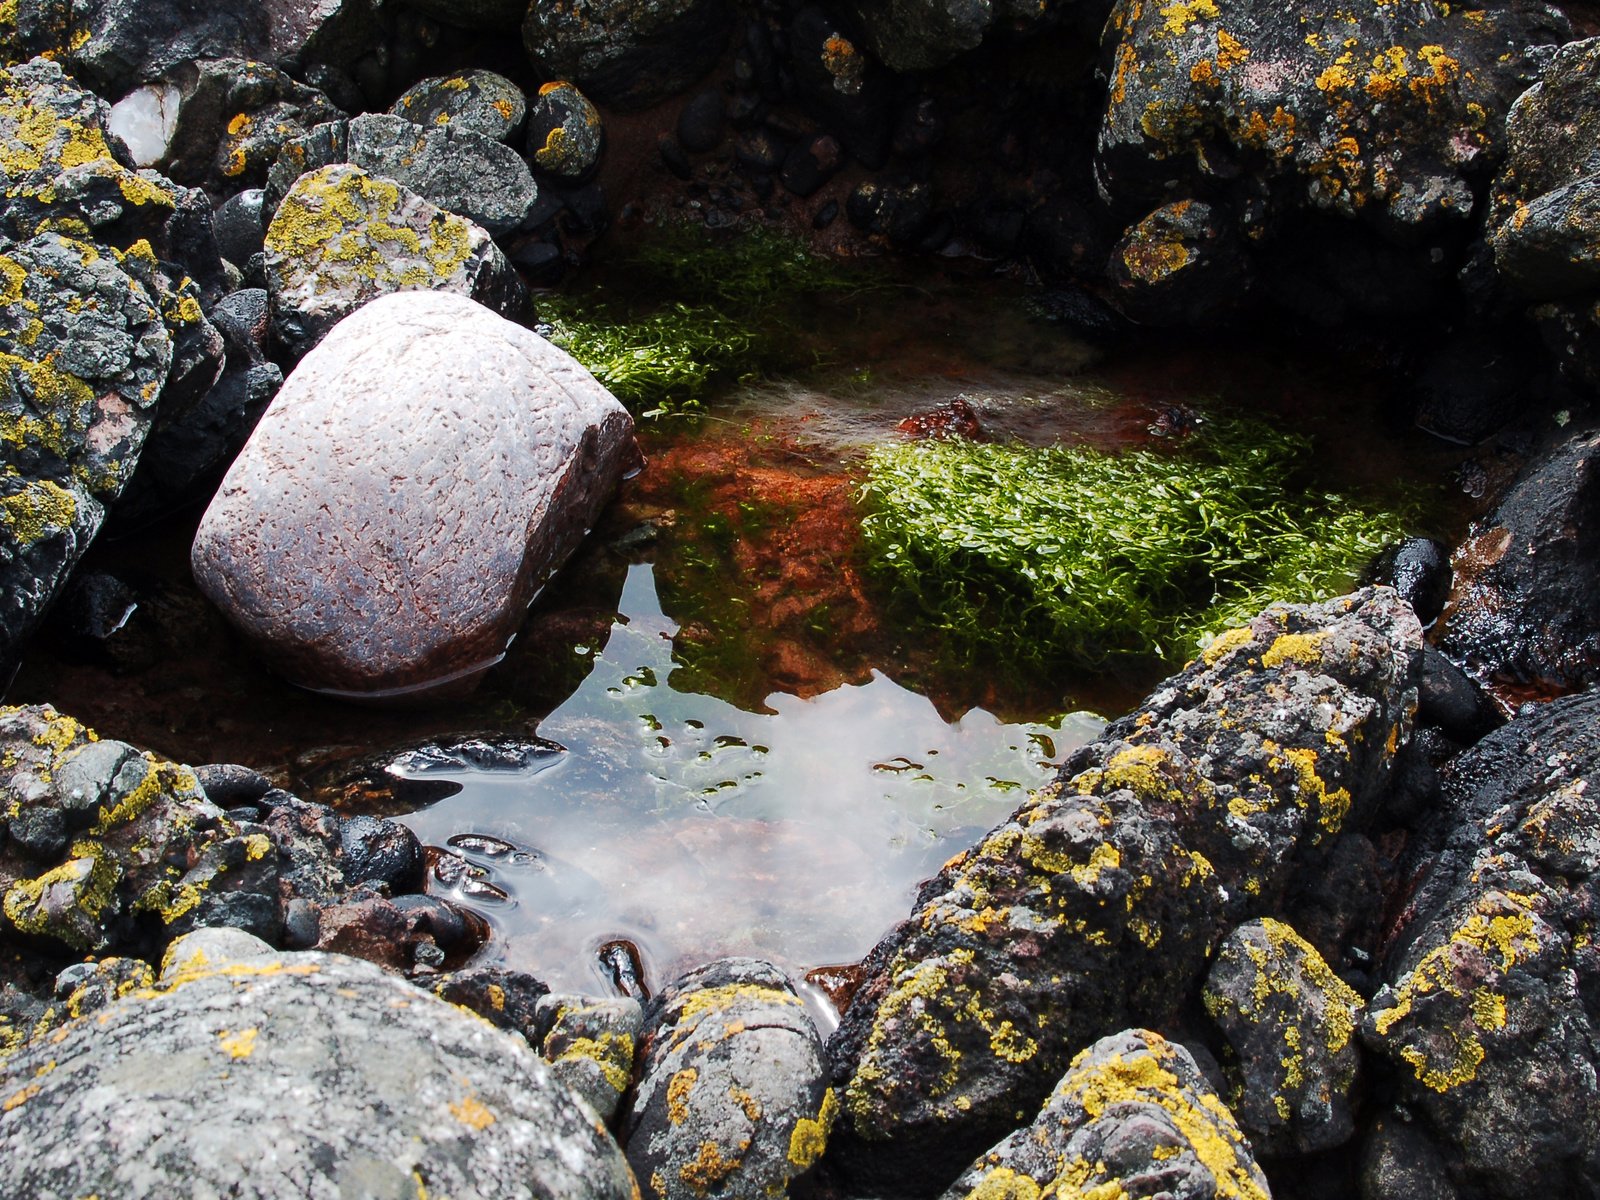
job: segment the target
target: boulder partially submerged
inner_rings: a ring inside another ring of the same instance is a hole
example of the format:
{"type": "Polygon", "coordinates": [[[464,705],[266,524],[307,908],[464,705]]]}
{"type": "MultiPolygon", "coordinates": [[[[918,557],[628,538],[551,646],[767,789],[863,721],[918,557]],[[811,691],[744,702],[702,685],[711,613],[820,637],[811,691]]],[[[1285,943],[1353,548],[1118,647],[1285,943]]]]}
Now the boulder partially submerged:
{"type": "Polygon", "coordinates": [[[294,370],[223,482],[197,532],[191,559],[199,584],[276,669],[292,681],[315,690],[373,700],[469,686],[500,658],[537,589],[580,542],[622,475],[633,426],[624,408],[567,353],[463,297],[437,292],[406,292],[376,300],[345,321],[294,370]]]}

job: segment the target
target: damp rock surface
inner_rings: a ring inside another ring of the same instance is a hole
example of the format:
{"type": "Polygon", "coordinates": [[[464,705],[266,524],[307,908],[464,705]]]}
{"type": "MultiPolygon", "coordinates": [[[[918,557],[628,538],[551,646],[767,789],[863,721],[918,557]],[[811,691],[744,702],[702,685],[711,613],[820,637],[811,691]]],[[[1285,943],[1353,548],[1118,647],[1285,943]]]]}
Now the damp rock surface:
{"type": "Polygon", "coordinates": [[[444,293],[411,291],[376,300],[348,319],[299,365],[231,468],[197,531],[191,559],[199,585],[281,674],[305,687],[342,694],[378,697],[472,683],[501,656],[535,590],[576,547],[620,478],[633,427],[625,410],[571,356],[467,299],[444,293]]]}
{"type": "Polygon", "coordinates": [[[0,1070],[0,1192],[51,1200],[73,1197],[160,1194],[182,1179],[186,1191],[268,1199],[289,1195],[443,1196],[482,1200],[560,1196],[578,1200],[627,1200],[635,1194],[626,1162],[604,1131],[521,1041],[366,964],[334,955],[259,955],[195,962],[64,1029],[55,1042],[25,1051],[0,1070]],[[115,1092],[116,1120],[106,1121],[105,1096],[115,1092]]]}

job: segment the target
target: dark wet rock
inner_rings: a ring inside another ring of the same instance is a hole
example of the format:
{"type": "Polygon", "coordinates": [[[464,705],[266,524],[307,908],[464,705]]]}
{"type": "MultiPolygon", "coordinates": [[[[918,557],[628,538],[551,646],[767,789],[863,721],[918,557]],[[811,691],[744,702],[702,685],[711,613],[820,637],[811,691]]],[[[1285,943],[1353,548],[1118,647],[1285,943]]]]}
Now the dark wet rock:
{"type": "Polygon", "coordinates": [[[274,315],[274,331],[283,345],[296,355],[305,353],[344,318],[376,297],[399,291],[425,289],[469,296],[496,312],[510,314],[520,310],[524,294],[512,268],[485,230],[462,217],[448,213],[400,185],[350,165],[334,165],[300,177],[278,208],[267,233],[265,262],[274,315]]]}
{"type": "Polygon", "coordinates": [[[604,131],[600,114],[579,89],[569,83],[557,82],[541,86],[531,106],[528,117],[527,155],[535,169],[563,181],[578,182],[590,176],[598,166],[604,144],[604,131]]]}
{"type": "Polygon", "coordinates": [[[1434,538],[1419,537],[1407,539],[1386,549],[1374,561],[1366,576],[1368,581],[1392,587],[1410,605],[1424,624],[1430,624],[1440,615],[1450,594],[1452,582],[1448,548],[1434,538]]]}
{"type": "Polygon", "coordinates": [[[1443,1155],[1420,1122],[1404,1110],[1397,1109],[1379,1116],[1363,1142],[1360,1182],[1362,1200],[1459,1200],[1460,1194],[1450,1181],[1443,1155]]]}
{"type": "Polygon", "coordinates": [[[201,523],[192,554],[197,582],[278,671],[308,688],[374,698],[470,687],[503,653],[535,591],[576,547],[620,478],[633,427],[626,411],[574,359],[540,338],[464,298],[440,292],[407,292],[375,300],[346,321],[298,367],[234,464],[201,523]],[[311,428],[326,451],[313,461],[302,452],[311,428]]]}
{"type": "Polygon", "coordinates": [[[397,972],[408,972],[418,967],[459,967],[484,944],[489,933],[484,922],[441,896],[409,895],[392,898],[357,892],[335,903],[317,906],[315,949],[364,959],[397,972]]]}
{"type": "MultiPolygon", "coordinates": [[[[106,506],[119,496],[133,472],[173,362],[173,339],[152,294],[120,265],[116,255],[91,244],[47,233],[19,245],[0,240],[0,272],[10,281],[0,301],[0,571],[0,663],[13,660],[102,523],[106,506]]],[[[191,315],[200,320],[197,302],[191,315]]]]}
{"type": "Polygon", "coordinates": [[[1600,588],[1600,563],[1589,540],[1600,505],[1600,434],[1589,433],[1571,439],[1533,463],[1489,516],[1479,520],[1454,556],[1455,587],[1438,639],[1439,648],[1481,684],[1510,683],[1574,689],[1600,682],[1600,626],[1593,618],[1592,599],[1600,588]]]}
{"type": "Polygon", "coordinates": [[[925,232],[932,218],[932,193],[928,185],[917,182],[899,185],[868,180],[857,186],[846,201],[846,213],[853,225],[865,232],[882,235],[895,245],[911,245],[925,232]]]}
{"type": "Polygon", "coordinates": [[[58,653],[71,662],[114,662],[108,644],[128,622],[138,605],[136,591],[122,580],[105,572],[88,572],[75,575],[55,606],[47,628],[58,653]]]}
{"type": "MultiPolygon", "coordinates": [[[[1384,870],[1387,864],[1369,835],[1348,830],[1311,848],[1301,855],[1302,869],[1297,872],[1279,908],[1287,923],[1358,991],[1367,994],[1375,987],[1368,977],[1375,948],[1381,938],[1385,899],[1390,881],[1384,870]]],[[[1392,821],[1396,791],[1405,786],[1417,756],[1414,744],[1400,750],[1377,826],[1392,821]]],[[[1438,794],[1435,776],[1433,794],[1438,794]]]]}
{"type": "Polygon", "coordinates": [[[1590,388],[1600,387],[1600,212],[1600,102],[1596,98],[1596,83],[1600,78],[1600,38],[1564,45],[1551,59],[1538,83],[1516,101],[1506,119],[1507,160],[1492,193],[1486,231],[1496,270],[1516,298],[1538,302],[1530,312],[1561,367],[1590,388]]]}
{"type": "Polygon", "coordinates": [[[174,180],[222,194],[262,185],[283,146],[320,124],[342,118],[343,114],[322,92],[300,83],[268,64],[241,59],[222,59],[197,62],[177,74],[181,99],[172,140],[161,162],[174,180]]]}
{"type": "Polygon", "coordinates": [[[376,817],[359,815],[345,819],[341,831],[345,878],[350,884],[383,883],[394,893],[419,892],[423,885],[426,867],[421,843],[410,829],[395,822],[376,817]]]}
{"type": "Polygon", "coordinates": [[[467,29],[494,32],[515,32],[527,11],[527,0],[402,0],[405,6],[435,20],[467,29]]]}
{"type": "Polygon", "coordinates": [[[725,99],[720,89],[712,87],[697,93],[680,112],[676,128],[677,141],[686,152],[703,153],[713,150],[721,143],[727,124],[725,99]]]}
{"type": "Polygon", "coordinates": [[[994,21],[998,5],[989,0],[854,0],[852,7],[864,27],[873,53],[896,72],[921,71],[942,66],[962,53],[977,47],[994,21]]]}
{"type": "Polygon", "coordinates": [[[1170,1196],[1175,1200],[1210,1200],[1214,1197],[1268,1200],[1267,1182],[1252,1157],[1250,1145],[1188,1051],[1152,1031],[1131,1030],[1102,1038],[1077,1056],[1031,1125],[1007,1137],[971,1165],[944,1194],[942,1200],[985,1200],[989,1197],[1068,1195],[1170,1196]]]}
{"type": "Polygon", "coordinates": [[[4,743],[5,842],[0,851],[0,887],[4,896],[0,936],[85,952],[130,951],[145,956],[172,936],[207,923],[238,923],[273,937],[278,891],[274,845],[263,831],[234,823],[204,797],[191,771],[118,742],[99,740],[75,721],[46,707],[0,709],[0,737],[4,743]]]}
{"type": "Polygon", "coordinates": [[[1420,628],[1411,609],[1385,588],[1311,606],[1273,606],[1247,626],[1218,637],[1200,658],[1064,764],[1059,779],[924,886],[911,919],[872,952],[866,980],[829,1045],[837,1079],[848,1081],[839,1163],[864,1185],[910,1195],[942,1185],[1049,1092],[1076,1050],[1111,1029],[1168,1022],[1205,971],[1210,947],[1228,925],[1281,904],[1304,852],[1377,816],[1397,750],[1407,739],[1420,663],[1420,628]]]}
{"type": "Polygon", "coordinates": [[[1201,201],[1183,200],[1162,206],[1128,229],[1112,251],[1108,272],[1112,300],[1125,315],[1138,322],[1159,325],[1203,323],[1238,307],[1249,284],[1249,269],[1240,239],[1217,211],[1201,201]]]}
{"type": "Polygon", "coordinates": [[[738,162],[752,171],[769,175],[778,169],[784,161],[788,149],[784,142],[767,128],[757,128],[737,135],[734,144],[735,156],[738,162]]]}
{"type": "Polygon", "coordinates": [[[1264,1154],[1308,1153],[1344,1145],[1356,1132],[1351,1103],[1359,1065],[1359,1045],[1355,1035],[1363,1007],[1360,997],[1334,974],[1320,954],[1288,924],[1266,918],[1237,928],[1219,946],[1202,995],[1207,1010],[1224,1034],[1232,1053],[1227,1062],[1231,1086],[1229,1105],[1256,1150],[1264,1154]]]}
{"type": "Polygon", "coordinates": [[[215,212],[214,229],[219,249],[225,258],[241,267],[263,251],[267,224],[263,189],[249,188],[230,197],[215,212]]]}
{"type": "Polygon", "coordinates": [[[549,1024],[540,1007],[548,992],[548,987],[530,974],[499,967],[471,967],[437,976],[427,982],[428,989],[442,999],[476,1013],[495,1026],[521,1035],[534,1049],[539,1047],[549,1024]]]}
{"type": "Polygon", "coordinates": [[[0,1120],[0,1192],[48,1200],[89,1195],[146,1195],[168,1190],[179,1175],[189,1190],[263,1199],[304,1193],[416,1196],[420,1180],[432,1195],[500,1196],[511,1179],[534,1194],[582,1200],[625,1200],[634,1194],[626,1163],[609,1138],[523,1042],[370,966],[330,955],[302,954],[208,964],[129,997],[70,1027],[58,1043],[22,1052],[0,1074],[0,1088],[13,1102],[0,1120]],[[108,1128],[100,1108],[109,1088],[116,1091],[118,1121],[108,1128]]]}
{"type": "Polygon", "coordinates": [[[498,236],[520,228],[538,202],[538,189],[524,160],[509,146],[452,124],[424,127],[400,117],[370,113],[350,121],[347,133],[347,160],[372,175],[389,179],[448,212],[462,216],[498,236]]]}
{"type": "Polygon", "coordinates": [[[854,41],[830,14],[816,5],[808,5],[797,10],[788,27],[789,51],[797,93],[806,109],[816,116],[853,156],[864,165],[875,170],[885,164],[894,127],[892,76],[854,41]]]}
{"type": "Polygon", "coordinates": [[[1466,445],[1477,445],[1525,413],[1545,393],[1544,371],[1505,326],[1465,329],[1429,353],[1420,364],[1414,383],[1417,402],[1415,421],[1418,428],[1445,441],[1466,445]]]}
{"type": "Polygon", "coordinates": [[[638,947],[629,940],[614,940],[601,945],[596,952],[599,965],[620,995],[641,1002],[648,1000],[652,994],[638,947]]]}
{"type": "Polygon", "coordinates": [[[518,86],[503,76],[487,70],[476,69],[422,80],[401,95],[390,109],[390,114],[429,128],[448,127],[506,143],[514,142],[523,129],[528,107],[526,97],[518,86]]]}
{"type": "Polygon", "coordinates": [[[634,1062],[643,1025],[643,1014],[639,1003],[633,999],[599,998],[568,994],[548,995],[539,1000],[538,1015],[541,1026],[548,1030],[539,1046],[554,1075],[595,1110],[602,1120],[611,1121],[633,1081],[634,1062]]]}
{"type": "Polygon", "coordinates": [[[273,787],[270,779],[251,768],[236,764],[205,764],[193,768],[197,782],[211,802],[223,808],[231,808],[241,805],[256,805],[273,787]]]}
{"type": "Polygon", "coordinates": [[[646,1011],[640,1082],[626,1125],[625,1149],[643,1191],[654,1200],[697,1200],[711,1192],[732,1195],[780,1194],[822,1156],[836,1109],[833,1089],[828,1088],[821,1043],[802,1003],[781,971],[757,959],[726,959],[701,968],[664,989],[646,1011]]]}
{"type": "Polygon", "coordinates": [[[843,151],[836,139],[825,134],[793,146],[785,157],[778,176],[785,188],[801,197],[809,197],[831,180],[843,165],[843,151]]]}
{"type": "Polygon", "coordinates": [[[56,998],[61,1001],[67,1017],[78,1018],[100,1010],[138,990],[151,987],[156,977],[149,964],[142,959],[125,957],[110,957],[104,959],[73,964],[58,973],[55,985],[56,998]]]}
{"type": "MultiPolygon", "coordinates": [[[[1451,226],[1464,231],[1475,206],[1475,190],[1491,175],[1503,150],[1500,119],[1536,71],[1529,47],[1565,41],[1569,27],[1559,12],[1533,4],[1474,12],[1366,0],[1353,6],[1325,0],[1287,10],[1269,0],[1197,5],[1145,5],[1122,0],[1105,28],[1111,91],[1098,139],[1096,177],[1103,196],[1132,218],[1170,201],[1173,192],[1207,196],[1222,220],[1262,244],[1275,241],[1286,257],[1271,268],[1290,294],[1310,280],[1351,307],[1380,299],[1389,309],[1427,303],[1433,294],[1435,257],[1412,249],[1451,226]],[[1293,231],[1283,220],[1296,212],[1364,223],[1356,241],[1404,250],[1385,256],[1384,275],[1369,271],[1360,255],[1320,253],[1321,270],[1306,274],[1304,256],[1329,245],[1326,233],[1293,231]]],[[[1294,306],[1313,310],[1328,301],[1300,294],[1294,306]]]]}
{"type": "Polygon", "coordinates": [[[572,81],[597,103],[626,111],[640,110],[684,91],[709,70],[723,52],[730,32],[731,14],[723,0],[578,0],[564,5],[530,4],[522,28],[523,43],[531,60],[547,79],[572,81]]]}
{"type": "Polygon", "coordinates": [[[1442,846],[1427,862],[1395,929],[1385,967],[1386,986],[1372,1000],[1361,1028],[1366,1045],[1388,1065],[1398,1100],[1420,1118],[1454,1185],[1464,1196],[1509,1197],[1533,1194],[1589,1195],[1600,1191],[1600,1036],[1594,1009],[1600,962],[1590,939],[1600,904],[1600,828],[1589,791],[1600,777],[1600,694],[1591,692],[1537,706],[1450,762],[1444,777],[1444,816],[1450,821],[1442,846]]]}
{"type": "Polygon", "coordinates": [[[1418,721],[1435,726],[1460,744],[1469,745],[1504,722],[1494,704],[1458,666],[1432,645],[1425,645],[1422,675],[1419,684],[1418,721]]]}

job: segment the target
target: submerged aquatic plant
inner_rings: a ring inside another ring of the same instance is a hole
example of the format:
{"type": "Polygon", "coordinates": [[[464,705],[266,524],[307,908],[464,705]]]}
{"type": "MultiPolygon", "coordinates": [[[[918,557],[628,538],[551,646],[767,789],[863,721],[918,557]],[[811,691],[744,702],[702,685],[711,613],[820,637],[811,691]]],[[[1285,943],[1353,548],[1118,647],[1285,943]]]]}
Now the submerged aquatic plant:
{"type": "Polygon", "coordinates": [[[548,297],[540,306],[540,317],[550,339],[577,358],[614,394],[639,415],[650,417],[698,409],[709,385],[719,376],[749,374],[780,360],[788,347],[778,334],[779,308],[803,293],[849,289],[852,279],[839,267],[809,252],[797,239],[759,227],[720,237],[698,225],[666,224],[622,257],[617,269],[628,282],[628,298],[596,288],[586,293],[548,297]]]}
{"type": "Polygon", "coordinates": [[[942,633],[957,652],[983,651],[1003,657],[1099,666],[1115,656],[1153,654],[1174,661],[1194,651],[1206,634],[1242,621],[1274,599],[1309,601],[1339,594],[1372,556],[1406,530],[1407,513],[1358,507],[1348,499],[1299,486],[1311,443],[1253,419],[1213,418],[1180,447],[1107,453],[1084,447],[1047,448],[932,440],[882,447],[869,455],[864,531],[874,566],[891,577],[927,626],[942,633]]]}

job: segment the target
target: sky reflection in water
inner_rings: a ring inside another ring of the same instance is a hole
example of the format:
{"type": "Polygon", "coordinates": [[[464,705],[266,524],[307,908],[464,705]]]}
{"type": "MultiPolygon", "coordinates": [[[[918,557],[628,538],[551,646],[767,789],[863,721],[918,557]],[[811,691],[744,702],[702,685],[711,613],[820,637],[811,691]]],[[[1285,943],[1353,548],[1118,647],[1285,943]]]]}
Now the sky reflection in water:
{"type": "Polygon", "coordinates": [[[560,989],[596,991],[607,984],[595,954],[602,943],[622,937],[639,945],[652,988],[715,956],[750,953],[799,970],[860,959],[892,924],[906,916],[917,884],[1012,810],[1028,791],[1050,779],[1050,764],[1100,733],[1100,719],[1075,713],[1052,725],[1006,725],[977,708],[950,724],[940,718],[931,702],[877,673],[863,686],[846,686],[807,700],[776,693],[765,701],[771,713],[750,713],[710,696],[672,688],[674,623],[662,613],[651,565],[631,566],[618,607],[622,615],[581,687],[541,724],[539,733],[567,748],[541,769],[510,774],[460,769],[444,776],[463,784],[461,792],[402,819],[428,844],[443,847],[457,834],[490,834],[528,853],[459,850],[508,901],[464,900],[490,919],[497,933],[489,954],[560,989]]]}

